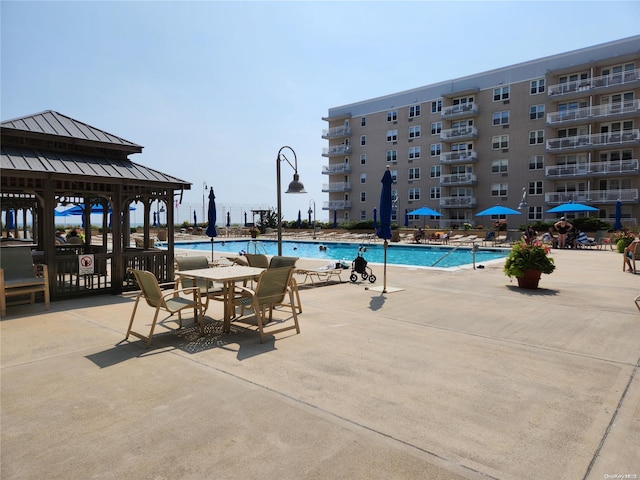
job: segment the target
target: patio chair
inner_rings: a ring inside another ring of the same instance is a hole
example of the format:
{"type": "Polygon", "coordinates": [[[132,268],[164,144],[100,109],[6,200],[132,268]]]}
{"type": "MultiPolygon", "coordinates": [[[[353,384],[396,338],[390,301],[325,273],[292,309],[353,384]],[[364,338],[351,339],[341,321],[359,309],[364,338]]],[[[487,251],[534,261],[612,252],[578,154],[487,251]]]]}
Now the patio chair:
{"type": "Polygon", "coordinates": [[[253,267],[262,268],[269,268],[269,260],[267,256],[263,254],[253,254],[245,253],[245,257],[247,261],[249,266],[253,267]]]}
{"type": "Polygon", "coordinates": [[[253,309],[262,344],[266,335],[270,335],[294,329],[298,335],[300,331],[292,290],[290,285],[294,267],[285,267],[283,268],[271,268],[264,271],[260,274],[255,289],[244,287],[238,287],[243,295],[235,302],[243,307],[243,314],[245,308],[253,309]],[[279,327],[265,332],[265,325],[273,321],[273,311],[276,306],[290,307],[293,318],[293,324],[282,326],[288,319],[277,321],[279,327]],[[269,311],[268,319],[266,313],[267,307],[269,311]],[[285,303],[288,294],[289,302],[285,303]]]}
{"type": "MultiPolygon", "coordinates": [[[[224,293],[221,285],[215,285],[214,282],[201,279],[193,280],[180,277],[176,281],[176,289],[185,288],[192,286],[197,286],[200,290],[200,295],[203,302],[203,310],[205,314],[209,305],[209,300],[224,301],[224,293]]],[[[185,256],[174,258],[176,266],[178,271],[184,271],[208,268],[210,267],[209,261],[206,256],[185,256]]]]}
{"type": "MultiPolygon", "coordinates": [[[[637,272],[636,264],[636,260],[640,260],[640,243],[637,243],[633,252],[630,252],[629,259],[633,269],[633,273],[637,272]]],[[[623,255],[623,271],[625,270],[626,266],[624,254],[623,255]]]]}
{"type": "Polygon", "coordinates": [[[161,286],[166,286],[173,285],[173,283],[159,284],[154,274],[147,271],[128,269],[127,271],[133,274],[141,290],[136,299],[126,335],[125,340],[131,335],[135,336],[145,341],[148,348],[151,344],[154,331],[160,311],[165,311],[171,316],[177,312],[178,316],[179,328],[182,328],[182,318],[181,314],[182,310],[189,308],[194,309],[195,322],[199,322],[201,334],[204,334],[204,326],[202,305],[199,287],[190,287],[177,290],[171,290],[165,293],[161,290],[161,286]],[[149,334],[145,335],[132,330],[134,320],[139,303],[143,298],[149,306],[156,309],[150,329],[149,334]],[[180,296],[181,293],[193,297],[191,298],[180,296]]]}
{"type": "MultiPolygon", "coordinates": [[[[269,263],[269,268],[295,267],[298,257],[282,256],[273,256],[269,263]]],[[[295,297],[298,313],[302,313],[301,301],[300,299],[297,280],[292,274],[290,282],[290,287],[295,297]]]]}
{"type": "Polygon", "coordinates": [[[34,265],[31,248],[23,246],[3,247],[0,253],[0,316],[5,317],[7,305],[15,305],[27,303],[35,304],[35,294],[43,291],[45,310],[49,310],[50,304],[50,297],[47,264],[38,264],[34,265]],[[28,300],[17,300],[7,303],[7,297],[16,297],[28,297],[28,300]]]}

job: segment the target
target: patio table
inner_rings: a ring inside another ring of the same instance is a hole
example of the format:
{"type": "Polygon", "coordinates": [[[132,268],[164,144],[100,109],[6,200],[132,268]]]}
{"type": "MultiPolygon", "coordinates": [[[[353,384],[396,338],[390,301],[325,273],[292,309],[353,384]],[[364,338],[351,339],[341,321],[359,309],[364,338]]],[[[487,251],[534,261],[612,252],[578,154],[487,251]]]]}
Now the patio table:
{"type": "Polygon", "coordinates": [[[174,272],[176,275],[185,279],[190,279],[194,280],[194,285],[197,279],[219,282],[223,284],[223,291],[224,317],[223,332],[229,333],[232,314],[234,307],[233,303],[234,297],[234,286],[237,281],[242,281],[251,279],[261,274],[265,269],[261,268],[237,265],[232,266],[216,267],[209,268],[179,271],[174,272]]]}

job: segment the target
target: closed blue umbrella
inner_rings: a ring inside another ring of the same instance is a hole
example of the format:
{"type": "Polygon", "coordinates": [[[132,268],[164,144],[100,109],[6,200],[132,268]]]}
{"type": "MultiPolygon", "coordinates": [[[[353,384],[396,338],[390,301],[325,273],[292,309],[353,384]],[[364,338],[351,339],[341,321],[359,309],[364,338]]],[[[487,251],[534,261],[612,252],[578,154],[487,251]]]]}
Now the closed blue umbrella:
{"type": "Polygon", "coordinates": [[[336,229],[337,229],[337,210],[334,210],[333,221],[333,228],[336,229]]]}
{"type": "Polygon", "coordinates": [[[405,209],[404,222],[404,226],[407,227],[409,226],[409,218],[408,209],[405,209]]]}
{"type": "MultiPolygon", "coordinates": [[[[212,257],[212,263],[214,259],[214,239],[217,235],[215,224],[217,220],[217,216],[214,191],[211,186],[209,195],[208,214],[208,225],[206,231],[207,236],[211,237],[212,257]]],[[[195,210],[194,213],[195,216],[195,210]]]]}
{"type": "Polygon", "coordinates": [[[8,209],[6,215],[6,226],[8,230],[12,230],[15,229],[14,213],[12,209],[8,209]]]}
{"type": "Polygon", "coordinates": [[[380,238],[384,239],[384,274],[383,293],[387,293],[386,284],[386,277],[387,255],[388,240],[392,238],[391,226],[392,208],[392,186],[393,180],[388,166],[381,180],[382,186],[380,201],[380,225],[375,234],[380,238]]]}
{"type": "Polygon", "coordinates": [[[621,200],[616,201],[615,214],[614,230],[621,230],[623,227],[621,220],[622,212],[621,213],[622,208],[622,204],[621,200]]]}
{"type": "Polygon", "coordinates": [[[377,210],[378,209],[374,208],[373,213],[373,228],[376,229],[378,225],[377,224],[377,210]]]}
{"type": "Polygon", "coordinates": [[[195,208],[193,214],[194,224],[194,228],[197,228],[198,224],[197,226],[197,216],[195,208]]]}
{"type": "Polygon", "coordinates": [[[157,227],[158,226],[157,221],[157,212],[153,212],[153,227],[157,227]]]}
{"type": "Polygon", "coordinates": [[[297,224],[297,228],[300,229],[301,227],[302,221],[301,216],[301,212],[300,209],[298,213],[297,224]]]}
{"type": "Polygon", "coordinates": [[[227,212],[227,219],[226,226],[229,227],[230,227],[231,220],[230,217],[230,212],[227,212]]]}

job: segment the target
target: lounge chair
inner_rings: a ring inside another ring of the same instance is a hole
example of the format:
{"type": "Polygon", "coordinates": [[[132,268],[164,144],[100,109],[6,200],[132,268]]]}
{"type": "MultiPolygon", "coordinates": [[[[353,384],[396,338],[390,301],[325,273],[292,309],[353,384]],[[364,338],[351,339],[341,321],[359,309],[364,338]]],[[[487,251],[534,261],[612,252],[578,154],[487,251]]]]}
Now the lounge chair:
{"type": "Polygon", "coordinates": [[[339,265],[333,262],[331,262],[322,267],[311,269],[301,269],[299,268],[295,270],[294,275],[304,277],[302,281],[298,282],[298,284],[304,284],[308,281],[310,281],[312,285],[315,285],[315,281],[321,282],[328,284],[334,276],[337,276],[340,283],[342,283],[341,275],[343,268],[339,265]]]}
{"type": "Polygon", "coordinates": [[[593,239],[588,237],[585,232],[580,232],[577,236],[575,241],[578,248],[591,248],[598,245],[596,241],[593,239]]]}
{"type": "Polygon", "coordinates": [[[43,291],[45,307],[45,311],[50,309],[50,299],[47,264],[38,264],[34,265],[31,248],[23,246],[5,247],[0,251],[0,316],[5,317],[7,305],[15,305],[27,303],[35,304],[35,294],[43,291]],[[16,297],[28,297],[28,300],[16,300],[7,304],[7,297],[16,297]]]}
{"type": "Polygon", "coordinates": [[[241,306],[244,315],[244,308],[249,308],[254,311],[261,342],[263,343],[266,335],[271,335],[293,329],[299,334],[300,330],[292,291],[289,287],[294,269],[292,266],[282,268],[271,268],[264,271],[260,274],[255,289],[250,289],[246,287],[238,287],[244,295],[235,302],[241,306]],[[291,308],[293,319],[293,325],[282,326],[288,319],[277,321],[278,328],[265,332],[265,326],[273,321],[273,311],[276,306],[282,306],[291,308]],[[266,311],[268,307],[269,314],[267,319],[266,311]],[[289,302],[285,302],[288,294],[289,302]]]}
{"type": "Polygon", "coordinates": [[[195,321],[199,322],[201,334],[204,334],[204,326],[203,313],[199,287],[191,287],[178,290],[171,290],[165,293],[161,290],[162,286],[174,285],[172,284],[159,284],[154,274],[147,271],[128,269],[128,272],[133,274],[137,283],[141,290],[136,299],[126,335],[125,340],[131,335],[135,336],[145,341],[148,348],[150,346],[159,314],[161,310],[171,315],[178,313],[179,328],[183,327],[181,314],[182,310],[190,308],[194,309],[195,317],[195,321]],[[153,320],[151,324],[149,334],[145,335],[132,330],[134,320],[139,303],[143,298],[149,306],[155,309],[153,320]],[[185,297],[179,295],[185,293],[185,297]]]}

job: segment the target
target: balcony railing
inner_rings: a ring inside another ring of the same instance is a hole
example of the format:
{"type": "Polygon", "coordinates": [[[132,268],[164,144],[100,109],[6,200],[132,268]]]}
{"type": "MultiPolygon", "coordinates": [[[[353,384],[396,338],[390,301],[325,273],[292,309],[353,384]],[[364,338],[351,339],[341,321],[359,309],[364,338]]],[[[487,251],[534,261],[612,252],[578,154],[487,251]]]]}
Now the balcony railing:
{"type": "Polygon", "coordinates": [[[457,196],[455,197],[440,197],[440,207],[445,208],[468,208],[476,206],[476,201],[475,197],[471,196],[457,196]]]}
{"type": "Polygon", "coordinates": [[[575,93],[586,94],[590,91],[596,89],[601,89],[624,86],[640,81],[640,69],[628,71],[603,76],[578,80],[549,86],[548,91],[548,96],[550,97],[574,94],[575,93]]]}
{"type": "Polygon", "coordinates": [[[477,138],[477,129],[472,126],[465,126],[467,127],[462,127],[444,130],[440,131],[440,141],[456,141],[460,140],[472,139],[477,138]]]}
{"type": "Polygon", "coordinates": [[[448,152],[440,154],[440,164],[458,164],[473,163],[477,162],[478,158],[477,151],[467,151],[463,152],[448,152]]]}
{"type": "Polygon", "coordinates": [[[465,185],[473,185],[477,183],[477,178],[475,174],[469,173],[462,174],[453,174],[441,175],[440,180],[440,186],[465,185]]]}
{"type": "Polygon", "coordinates": [[[323,148],[322,156],[330,157],[333,156],[349,154],[351,151],[351,147],[348,145],[341,144],[343,145],[337,145],[323,148]]]}
{"type": "Polygon", "coordinates": [[[546,150],[550,152],[564,151],[583,150],[594,148],[604,148],[636,144],[640,143],[640,130],[635,129],[623,131],[594,134],[552,139],[547,140],[546,145],[546,150]]]}
{"type": "Polygon", "coordinates": [[[640,173],[639,162],[638,158],[625,160],[604,162],[597,162],[567,165],[559,165],[547,166],[545,169],[545,176],[548,178],[565,178],[585,176],[627,175],[640,173]]]}
{"type": "Polygon", "coordinates": [[[446,119],[456,118],[461,117],[474,116],[478,115],[478,106],[475,102],[463,104],[454,105],[443,107],[441,114],[441,118],[446,119]]]}
{"type": "Polygon", "coordinates": [[[334,182],[336,183],[323,184],[322,188],[322,192],[347,192],[351,190],[351,186],[350,182],[334,182]]]}
{"type": "Polygon", "coordinates": [[[640,99],[627,101],[582,108],[558,112],[549,113],[547,116],[547,125],[555,125],[573,122],[580,122],[591,121],[591,119],[604,119],[608,117],[615,117],[627,115],[638,115],[640,112],[640,99]]]}
{"type": "Polygon", "coordinates": [[[329,175],[337,174],[350,173],[351,167],[349,163],[343,163],[338,164],[326,165],[322,167],[322,174],[329,175]]]}
{"type": "Polygon", "coordinates": [[[575,192],[551,192],[545,194],[545,201],[547,205],[555,205],[573,202],[577,203],[598,204],[614,204],[619,200],[624,203],[638,203],[638,189],[613,189],[609,190],[595,190],[575,192]]]}
{"type": "Polygon", "coordinates": [[[351,128],[347,126],[340,126],[323,130],[322,137],[326,139],[330,138],[347,137],[351,136],[351,128]]]}
{"type": "Polygon", "coordinates": [[[347,210],[351,209],[351,201],[349,200],[341,200],[337,201],[332,201],[324,202],[323,205],[322,209],[325,210],[347,210]]]}

